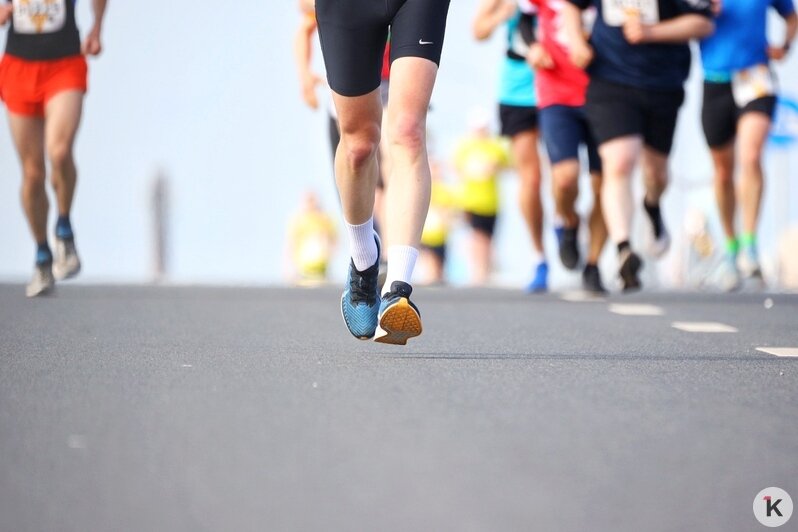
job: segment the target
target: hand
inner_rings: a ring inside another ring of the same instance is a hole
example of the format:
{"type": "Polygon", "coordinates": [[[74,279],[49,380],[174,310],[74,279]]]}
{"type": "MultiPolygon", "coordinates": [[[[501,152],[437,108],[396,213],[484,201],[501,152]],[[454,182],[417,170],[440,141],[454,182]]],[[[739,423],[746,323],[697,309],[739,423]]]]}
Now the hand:
{"type": "Polygon", "coordinates": [[[630,44],[635,45],[646,43],[650,39],[651,33],[651,26],[643,23],[638,16],[628,17],[623,27],[623,32],[626,39],[630,44]]]}
{"type": "Polygon", "coordinates": [[[571,62],[580,69],[585,69],[592,62],[594,54],[592,47],[587,42],[580,40],[571,44],[569,54],[571,62]]]}
{"type": "Polygon", "coordinates": [[[9,3],[4,4],[0,5],[0,26],[4,25],[8,22],[11,17],[13,13],[13,4],[9,3]]]}
{"type": "Polygon", "coordinates": [[[95,25],[85,39],[82,45],[82,52],[84,55],[97,56],[102,52],[102,46],[100,34],[101,34],[101,28],[95,25]]]}
{"type": "Polygon", "coordinates": [[[508,1],[504,0],[498,10],[498,14],[501,21],[507,21],[515,15],[517,8],[517,3],[514,1],[508,1]]]}
{"type": "Polygon", "coordinates": [[[768,57],[772,60],[777,61],[781,61],[786,58],[787,54],[787,50],[783,47],[776,47],[770,46],[767,51],[768,57]]]}
{"type": "Polygon", "coordinates": [[[312,73],[308,73],[302,80],[302,98],[307,105],[314,110],[318,108],[319,104],[316,92],[316,86],[322,83],[322,81],[319,77],[312,73]]]}
{"type": "Polygon", "coordinates": [[[551,69],[555,66],[552,57],[542,44],[536,42],[531,45],[526,58],[528,64],[536,69],[551,69]]]}

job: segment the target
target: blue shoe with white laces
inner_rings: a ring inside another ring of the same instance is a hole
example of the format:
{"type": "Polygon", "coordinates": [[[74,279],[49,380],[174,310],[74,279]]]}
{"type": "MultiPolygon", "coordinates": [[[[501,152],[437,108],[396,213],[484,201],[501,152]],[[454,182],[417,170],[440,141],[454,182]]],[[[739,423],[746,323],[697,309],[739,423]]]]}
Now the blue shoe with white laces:
{"type": "Polygon", "coordinates": [[[368,340],[374,337],[377,326],[377,319],[380,303],[378,278],[379,274],[379,266],[380,244],[379,238],[375,235],[378,257],[373,266],[361,272],[356,269],[354,262],[350,260],[347,284],[341,299],[341,312],[348,329],[353,336],[362,340],[368,340]]]}

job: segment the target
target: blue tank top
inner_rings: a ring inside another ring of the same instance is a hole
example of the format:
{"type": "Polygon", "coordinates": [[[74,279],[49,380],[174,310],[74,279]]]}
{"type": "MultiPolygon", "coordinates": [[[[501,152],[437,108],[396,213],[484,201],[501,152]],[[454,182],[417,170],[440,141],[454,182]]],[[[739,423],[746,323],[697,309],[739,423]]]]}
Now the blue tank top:
{"type": "Polygon", "coordinates": [[[518,9],[515,14],[507,23],[507,52],[502,65],[500,77],[499,103],[507,105],[530,107],[536,106],[537,102],[534,86],[534,71],[525,60],[534,32],[534,16],[523,13],[518,9]]]}

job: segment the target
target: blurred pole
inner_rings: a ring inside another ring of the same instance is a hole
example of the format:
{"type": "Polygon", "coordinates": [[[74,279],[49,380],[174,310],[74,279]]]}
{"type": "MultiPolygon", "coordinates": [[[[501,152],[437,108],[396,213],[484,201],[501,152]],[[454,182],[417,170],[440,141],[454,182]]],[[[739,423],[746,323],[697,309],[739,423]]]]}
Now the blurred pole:
{"type": "Polygon", "coordinates": [[[168,233],[169,209],[169,200],[168,179],[163,171],[158,170],[152,180],[150,196],[150,200],[152,239],[152,283],[162,283],[168,276],[169,237],[168,233]]]}

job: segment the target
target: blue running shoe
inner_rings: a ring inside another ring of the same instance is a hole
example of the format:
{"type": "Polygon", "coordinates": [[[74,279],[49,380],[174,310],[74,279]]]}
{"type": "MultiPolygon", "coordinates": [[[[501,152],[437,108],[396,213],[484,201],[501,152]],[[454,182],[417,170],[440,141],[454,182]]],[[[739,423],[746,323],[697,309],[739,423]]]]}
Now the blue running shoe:
{"type": "Polygon", "coordinates": [[[347,287],[344,291],[341,300],[341,309],[344,320],[351,334],[358,339],[364,340],[373,339],[377,325],[377,317],[379,309],[379,287],[378,283],[380,244],[379,239],[376,235],[378,258],[374,265],[361,272],[356,269],[354,262],[350,260],[347,287]]]}
{"type": "Polygon", "coordinates": [[[542,293],[548,290],[547,282],[548,274],[548,266],[546,262],[542,262],[535,268],[535,274],[533,279],[526,289],[526,293],[542,293]]]}
{"type": "Polygon", "coordinates": [[[408,339],[420,335],[422,331],[420,312],[413,302],[408,299],[413,290],[409,284],[401,281],[394,281],[391,286],[391,290],[383,296],[380,306],[379,315],[379,325],[375,337],[375,342],[398,345],[406,345],[408,339]]]}

